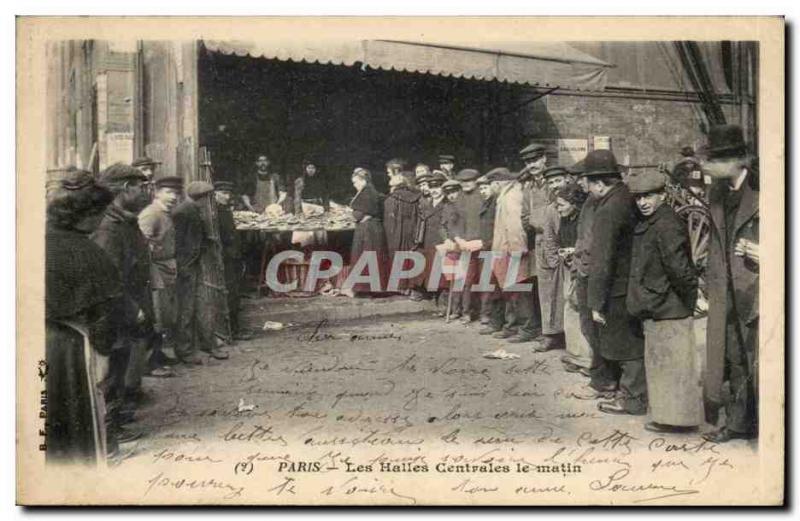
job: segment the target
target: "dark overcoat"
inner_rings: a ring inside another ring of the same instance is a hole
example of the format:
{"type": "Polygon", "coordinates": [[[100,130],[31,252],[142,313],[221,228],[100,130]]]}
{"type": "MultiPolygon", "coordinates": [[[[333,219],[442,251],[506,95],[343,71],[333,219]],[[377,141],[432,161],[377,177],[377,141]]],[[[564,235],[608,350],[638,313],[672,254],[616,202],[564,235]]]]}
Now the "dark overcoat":
{"type": "Polygon", "coordinates": [[[630,266],[634,228],[637,222],[637,215],[633,198],[625,184],[620,182],[615,185],[603,196],[597,199],[591,236],[590,261],[587,294],[588,307],[605,315],[607,323],[599,328],[599,352],[605,358],[613,360],[629,360],[643,357],[644,346],[641,322],[626,311],[625,306],[630,266]]]}
{"type": "Polygon", "coordinates": [[[698,283],[697,272],[692,261],[687,226],[666,202],[652,214],[638,223],[634,231],[633,250],[626,303],[628,311],[639,318],[657,320],[686,318],[692,316],[696,302],[698,283]]]}
{"type": "Polygon", "coordinates": [[[149,333],[149,327],[154,319],[151,293],[149,252],[147,242],[138,225],[137,215],[112,204],[106,210],[102,220],[92,236],[93,241],[104,250],[119,272],[123,295],[123,306],[120,318],[121,334],[128,336],[138,336],[149,333]],[[140,325],[137,320],[140,309],[144,313],[146,321],[140,325]]]}
{"type": "Polygon", "coordinates": [[[86,236],[77,232],[48,225],[46,236],[45,315],[47,415],[46,421],[47,461],[92,463],[97,450],[92,424],[94,413],[91,406],[90,388],[84,348],[84,337],[71,324],[79,325],[86,333],[90,347],[100,355],[108,356],[117,337],[120,300],[122,292],[119,273],[106,253],[86,236]]]}
{"type": "Polygon", "coordinates": [[[384,199],[384,210],[383,221],[389,257],[393,258],[396,251],[409,251],[413,250],[416,239],[419,212],[418,205],[421,198],[421,192],[406,186],[399,186],[384,199]]]}
{"type": "Polygon", "coordinates": [[[356,223],[351,253],[351,265],[364,251],[375,251],[385,256],[387,250],[385,234],[382,221],[384,213],[384,196],[378,192],[372,185],[368,183],[351,201],[351,206],[356,223]]]}
{"type": "Polygon", "coordinates": [[[726,181],[713,185],[709,193],[710,210],[712,222],[706,278],[709,305],[707,328],[707,361],[704,390],[706,401],[713,406],[721,403],[721,390],[724,377],[725,359],[726,329],[730,326],[728,318],[733,315],[733,304],[727,286],[726,255],[729,260],[738,321],[745,343],[744,348],[752,352],[756,349],[759,314],[759,266],[748,259],[734,255],[734,248],[737,241],[742,238],[759,243],[759,205],[756,172],[749,172],[740,190],[741,198],[734,215],[729,216],[730,228],[726,225],[725,200],[731,192],[726,181]]]}

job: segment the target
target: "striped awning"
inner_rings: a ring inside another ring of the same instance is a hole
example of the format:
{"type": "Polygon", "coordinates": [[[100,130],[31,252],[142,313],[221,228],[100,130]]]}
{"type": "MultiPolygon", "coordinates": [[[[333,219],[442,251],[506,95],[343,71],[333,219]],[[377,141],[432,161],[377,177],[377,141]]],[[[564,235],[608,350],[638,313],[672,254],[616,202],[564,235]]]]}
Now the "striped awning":
{"type": "Polygon", "coordinates": [[[483,42],[478,43],[458,42],[425,43],[387,40],[315,41],[292,42],[282,41],[261,41],[257,42],[204,40],[203,44],[208,51],[231,55],[267,58],[287,61],[351,66],[358,65],[384,70],[392,70],[489,81],[493,80],[549,88],[558,87],[563,89],[599,91],[605,88],[608,70],[613,65],[581,51],[564,42],[505,42],[501,43],[483,42]]]}

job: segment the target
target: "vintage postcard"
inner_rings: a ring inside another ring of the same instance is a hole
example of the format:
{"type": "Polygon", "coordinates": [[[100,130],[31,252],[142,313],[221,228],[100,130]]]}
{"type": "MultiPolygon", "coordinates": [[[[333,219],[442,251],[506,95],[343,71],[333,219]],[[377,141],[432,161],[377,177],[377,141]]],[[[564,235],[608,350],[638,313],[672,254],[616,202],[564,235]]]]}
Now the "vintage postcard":
{"type": "Polygon", "coordinates": [[[545,18],[520,17],[384,18],[19,17],[17,23],[17,202],[17,303],[17,502],[29,505],[777,505],[784,503],[784,21],[781,17],[545,18]]]}

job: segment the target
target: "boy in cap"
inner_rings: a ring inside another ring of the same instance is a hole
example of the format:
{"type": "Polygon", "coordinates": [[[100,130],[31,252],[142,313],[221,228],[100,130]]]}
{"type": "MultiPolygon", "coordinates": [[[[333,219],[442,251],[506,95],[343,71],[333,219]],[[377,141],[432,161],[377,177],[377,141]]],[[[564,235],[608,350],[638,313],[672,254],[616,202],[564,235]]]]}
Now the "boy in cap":
{"type": "Polygon", "coordinates": [[[223,360],[229,357],[227,352],[217,347],[212,327],[212,323],[200,297],[199,291],[202,284],[201,271],[202,256],[212,244],[208,225],[204,220],[202,210],[198,202],[212,194],[215,188],[208,182],[196,181],[189,184],[187,188],[188,198],[175,209],[173,216],[175,227],[176,255],[178,275],[177,280],[179,331],[176,353],[179,359],[187,365],[202,365],[202,359],[197,355],[198,350],[206,352],[216,359],[223,360]]]}
{"type": "Polygon", "coordinates": [[[169,176],[156,180],[155,185],[154,200],[138,215],[138,225],[149,246],[150,258],[150,279],[153,298],[155,321],[155,329],[158,341],[154,347],[150,360],[150,376],[171,376],[172,372],[166,370],[161,366],[175,361],[174,354],[177,320],[177,304],[176,295],[177,267],[175,247],[175,233],[172,212],[178,201],[183,190],[183,181],[181,177],[169,176]]]}
{"type": "Polygon", "coordinates": [[[478,253],[481,249],[475,247],[481,238],[480,212],[483,202],[483,198],[477,189],[477,180],[480,174],[476,169],[463,169],[456,175],[455,180],[459,184],[460,193],[444,220],[445,236],[456,244],[459,252],[470,251],[470,258],[464,279],[465,285],[463,291],[454,291],[454,300],[456,309],[462,309],[462,323],[466,325],[474,319],[473,312],[477,303],[472,300],[471,286],[478,282],[479,270],[478,253]]]}
{"type": "Polygon", "coordinates": [[[716,412],[722,403],[721,385],[727,376],[730,387],[730,398],[725,405],[725,425],[718,430],[705,434],[704,438],[716,443],[722,443],[734,439],[751,439],[758,435],[758,405],[757,395],[759,315],[759,196],[757,159],[748,156],[741,127],[734,125],[720,125],[711,128],[708,137],[708,156],[703,165],[704,170],[713,180],[709,193],[710,212],[712,222],[707,274],[707,287],[709,302],[707,333],[707,358],[705,386],[706,411],[709,422],[716,423],[716,412]]]}
{"type": "Polygon", "coordinates": [[[598,329],[598,366],[593,370],[588,392],[575,397],[587,399],[609,397],[613,400],[598,403],[599,410],[611,414],[644,415],[647,409],[646,380],[643,360],[644,344],[640,321],[628,313],[625,303],[627,293],[634,228],[638,219],[634,201],[626,185],[622,182],[620,168],[613,154],[607,150],[596,150],[587,155],[581,175],[587,177],[588,188],[596,199],[596,205],[590,250],[590,262],[587,286],[587,302],[598,329]]]}
{"type": "Polygon", "coordinates": [[[235,340],[247,340],[252,337],[249,333],[241,329],[239,321],[239,313],[241,282],[244,268],[242,260],[241,241],[236,229],[232,209],[232,204],[234,192],[234,183],[227,181],[214,181],[214,193],[217,210],[217,218],[225,276],[228,299],[228,306],[231,331],[235,340]]]}
{"type": "Polygon", "coordinates": [[[634,171],[628,176],[627,184],[643,217],[634,230],[633,248],[626,301],[628,311],[643,321],[645,344],[645,364],[651,421],[646,424],[646,429],[656,432],[687,432],[696,429],[702,420],[702,393],[699,383],[700,371],[696,360],[693,315],[697,295],[698,279],[692,260],[687,227],[666,202],[666,180],[663,174],[653,171],[634,171]]]}

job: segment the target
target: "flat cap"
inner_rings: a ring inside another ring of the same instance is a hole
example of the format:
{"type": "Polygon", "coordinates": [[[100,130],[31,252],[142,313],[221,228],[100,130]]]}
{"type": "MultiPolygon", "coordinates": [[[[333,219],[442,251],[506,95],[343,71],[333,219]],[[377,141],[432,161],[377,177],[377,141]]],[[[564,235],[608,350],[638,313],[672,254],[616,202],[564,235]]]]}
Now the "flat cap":
{"type": "Polygon", "coordinates": [[[491,170],[484,176],[489,182],[498,181],[511,181],[516,180],[517,176],[513,173],[506,167],[499,167],[491,170]]]}
{"type": "Polygon", "coordinates": [[[440,154],[438,157],[440,163],[444,162],[448,162],[455,163],[455,156],[450,154],[440,154]]]}
{"type": "Polygon", "coordinates": [[[666,175],[654,170],[633,170],[627,177],[626,181],[629,191],[633,194],[645,194],[660,191],[664,189],[666,185],[666,175]]]}
{"type": "Polygon", "coordinates": [[[147,177],[141,171],[134,167],[123,163],[115,163],[106,168],[100,175],[100,182],[105,184],[118,183],[133,180],[147,181],[147,177]]]}
{"type": "Polygon", "coordinates": [[[184,183],[182,177],[172,176],[168,176],[161,178],[157,179],[155,182],[156,189],[165,188],[172,188],[178,190],[182,190],[184,183]]]}
{"type": "Polygon", "coordinates": [[[477,184],[480,185],[486,185],[490,184],[490,180],[488,179],[486,175],[479,177],[476,181],[477,184]]]}
{"type": "Polygon", "coordinates": [[[532,143],[522,149],[519,153],[520,157],[524,160],[531,159],[536,159],[546,154],[546,146],[542,144],[536,143],[532,143]]]}
{"type": "Polygon", "coordinates": [[[235,190],[235,186],[233,182],[224,180],[214,181],[214,190],[219,191],[229,191],[233,192],[235,190]]]}
{"type": "Polygon", "coordinates": [[[480,177],[480,172],[474,169],[462,169],[455,175],[455,180],[465,182],[473,181],[479,177],[480,177]]]}
{"type": "Polygon", "coordinates": [[[214,186],[208,182],[202,181],[195,181],[188,184],[186,191],[188,196],[193,199],[197,199],[206,195],[214,191],[214,186]]]}
{"type": "Polygon", "coordinates": [[[545,169],[542,173],[542,177],[546,179],[552,177],[569,175],[570,172],[565,168],[561,166],[552,166],[545,169]]]}
{"type": "Polygon", "coordinates": [[[432,179],[428,182],[430,186],[441,186],[448,180],[445,174],[439,170],[435,170],[432,174],[432,179]]]}
{"type": "Polygon", "coordinates": [[[162,163],[156,161],[149,157],[146,156],[137,158],[132,162],[131,166],[136,167],[149,165],[154,166],[162,163]]]}
{"type": "Polygon", "coordinates": [[[425,172],[421,174],[415,176],[415,182],[418,184],[430,182],[433,177],[434,177],[432,173],[430,172],[425,172]]]}
{"type": "Polygon", "coordinates": [[[61,179],[60,183],[63,188],[70,191],[77,191],[95,184],[94,175],[89,171],[78,169],[74,167],[70,167],[65,176],[61,179]]]}
{"type": "Polygon", "coordinates": [[[442,184],[442,189],[446,192],[453,192],[461,190],[461,186],[459,182],[454,180],[448,180],[442,184]]]}

